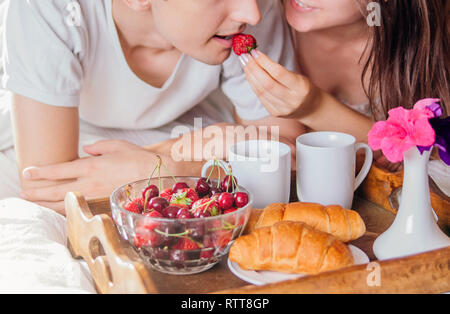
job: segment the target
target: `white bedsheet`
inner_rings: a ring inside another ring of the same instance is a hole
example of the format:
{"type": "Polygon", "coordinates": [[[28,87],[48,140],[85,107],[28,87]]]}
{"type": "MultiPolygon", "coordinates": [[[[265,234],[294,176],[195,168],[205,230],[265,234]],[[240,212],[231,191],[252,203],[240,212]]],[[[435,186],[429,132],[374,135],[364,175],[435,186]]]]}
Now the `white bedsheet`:
{"type": "Polygon", "coordinates": [[[88,270],[80,261],[73,259],[66,246],[66,223],[64,217],[50,210],[16,198],[0,200],[0,293],[97,293],[88,270]]]}

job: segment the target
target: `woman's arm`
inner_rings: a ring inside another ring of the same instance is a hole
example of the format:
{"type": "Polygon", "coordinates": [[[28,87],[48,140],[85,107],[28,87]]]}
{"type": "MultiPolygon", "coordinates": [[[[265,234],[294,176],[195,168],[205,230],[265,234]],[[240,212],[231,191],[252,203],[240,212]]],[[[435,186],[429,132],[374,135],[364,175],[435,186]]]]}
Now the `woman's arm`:
{"type": "Polygon", "coordinates": [[[367,135],[373,125],[373,121],[369,118],[349,108],[345,105],[339,102],[336,98],[312,85],[310,81],[305,77],[296,73],[289,71],[280,65],[274,62],[261,52],[257,51],[253,51],[252,55],[243,55],[244,70],[248,80],[253,89],[271,115],[277,117],[281,117],[295,119],[314,130],[320,131],[324,130],[345,132],[354,135],[358,141],[362,141],[367,142],[367,135]]]}
{"type": "Polygon", "coordinates": [[[53,164],[75,160],[78,156],[79,123],[78,112],[78,108],[64,108],[47,105],[31,99],[15,94],[12,103],[12,112],[16,152],[22,187],[25,189],[54,185],[58,182],[46,181],[30,181],[23,178],[22,175],[23,170],[32,166],[45,166],[53,164]]]}

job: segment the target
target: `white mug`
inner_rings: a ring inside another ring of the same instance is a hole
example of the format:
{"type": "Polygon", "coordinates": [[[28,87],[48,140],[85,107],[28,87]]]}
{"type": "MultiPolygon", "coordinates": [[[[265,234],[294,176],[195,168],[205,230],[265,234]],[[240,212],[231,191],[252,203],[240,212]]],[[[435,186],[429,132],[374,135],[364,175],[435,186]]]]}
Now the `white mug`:
{"type": "MultiPolygon", "coordinates": [[[[229,163],[222,161],[218,161],[218,165],[227,172],[230,165],[233,173],[239,184],[253,194],[253,208],[264,208],[268,205],[274,203],[288,203],[290,196],[291,174],[291,148],[287,145],[276,141],[256,140],[250,141],[240,142],[232,146],[229,151],[229,163]]],[[[203,166],[202,173],[202,177],[206,177],[209,168],[215,163],[212,159],[203,166]]]]}
{"type": "Polygon", "coordinates": [[[319,203],[325,205],[339,205],[345,208],[351,208],[353,200],[354,192],[366,177],[372,165],[373,155],[372,151],[368,145],[361,143],[356,143],[356,139],[352,136],[347,134],[334,132],[313,132],[301,136],[297,138],[297,195],[300,201],[305,202],[319,203]],[[361,149],[365,149],[365,162],[358,176],[355,179],[356,153],[361,149]]]}

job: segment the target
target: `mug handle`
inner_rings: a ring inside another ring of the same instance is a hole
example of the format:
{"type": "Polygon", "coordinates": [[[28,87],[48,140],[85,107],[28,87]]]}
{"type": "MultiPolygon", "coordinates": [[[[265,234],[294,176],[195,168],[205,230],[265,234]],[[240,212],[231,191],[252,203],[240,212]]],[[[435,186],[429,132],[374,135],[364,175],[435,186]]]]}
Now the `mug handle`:
{"type": "MultiPolygon", "coordinates": [[[[202,177],[207,177],[207,171],[208,171],[210,167],[214,165],[214,160],[209,160],[203,165],[202,170],[202,177]]],[[[217,164],[223,169],[225,173],[227,173],[230,166],[229,163],[226,162],[222,160],[216,160],[217,164]]]]}
{"type": "Polygon", "coordinates": [[[356,191],[356,190],[361,184],[368,174],[371,168],[373,160],[373,153],[371,149],[367,144],[361,143],[357,143],[355,147],[355,152],[357,152],[361,149],[365,149],[365,160],[363,165],[359,173],[356,178],[354,190],[356,191]]]}

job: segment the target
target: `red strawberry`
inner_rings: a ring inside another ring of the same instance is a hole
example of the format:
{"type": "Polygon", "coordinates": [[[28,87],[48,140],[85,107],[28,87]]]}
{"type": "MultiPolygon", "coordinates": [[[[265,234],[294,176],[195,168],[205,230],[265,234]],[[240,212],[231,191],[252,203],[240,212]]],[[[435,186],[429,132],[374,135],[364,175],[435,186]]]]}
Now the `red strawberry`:
{"type": "Polygon", "coordinates": [[[167,199],[169,202],[169,204],[172,197],[173,193],[172,194],[172,190],[173,189],[169,188],[161,192],[160,197],[167,199]]]}
{"type": "Polygon", "coordinates": [[[224,248],[228,245],[232,238],[232,230],[220,230],[216,232],[215,232],[213,237],[214,245],[215,247],[223,249],[224,248]]]}
{"type": "Polygon", "coordinates": [[[196,201],[192,206],[192,210],[194,213],[209,211],[211,214],[211,216],[215,216],[219,214],[219,209],[217,201],[217,198],[206,198],[196,201]]]}
{"type": "Polygon", "coordinates": [[[148,213],[145,213],[144,216],[146,217],[150,217],[148,218],[144,218],[138,221],[136,225],[136,229],[140,228],[144,228],[151,231],[159,227],[159,223],[152,219],[151,218],[163,218],[163,216],[160,212],[156,211],[152,211],[148,213]]]}
{"type": "Polygon", "coordinates": [[[130,212],[140,214],[143,212],[144,206],[144,200],[139,198],[140,199],[136,199],[129,203],[124,206],[124,210],[125,209],[130,212]]]}
{"type": "Polygon", "coordinates": [[[161,245],[163,241],[162,237],[157,233],[149,230],[145,228],[139,227],[141,228],[136,228],[136,235],[134,239],[134,244],[136,248],[139,248],[143,246],[157,247],[161,245]]]}
{"type": "Polygon", "coordinates": [[[201,252],[200,257],[203,258],[208,259],[213,257],[215,249],[214,244],[210,236],[206,236],[203,241],[203,248],[201,252]]]}
{"type": "Polygon", "coordinates": [[[241,54],[250,53],[252,50],[257,48],[257,42],[255,38],[251,35],[245,34],[239,34],[233,37],[233,49],[236,55],[240,56],[241,54]]]}
{"type": "Polygon", "coordinates": [[[200,246],[195,242],[188,238],[182,238],[171,248],[174,250],[195,250],[200,249],[200,246]]]}
{"type": "Polygon", "coordinates": [[[224,215],[237,211],[237,209],[232,207],[232,208],[229,209],[224,211],[223,212],[224,215]]]}
{"type": "Polygon", "coordinates": [[[172,197],[170,201],[170,203],[175,205],[177,204],[182,205],[186,205],[190,207],[195,202],[200,199],[199,198],[197,194],[193,189],[188,188],[186,189],[182,189],[178,192],[172,195],[172,197]]]}

